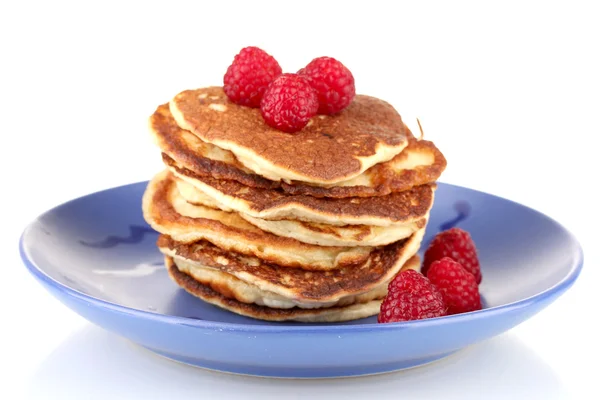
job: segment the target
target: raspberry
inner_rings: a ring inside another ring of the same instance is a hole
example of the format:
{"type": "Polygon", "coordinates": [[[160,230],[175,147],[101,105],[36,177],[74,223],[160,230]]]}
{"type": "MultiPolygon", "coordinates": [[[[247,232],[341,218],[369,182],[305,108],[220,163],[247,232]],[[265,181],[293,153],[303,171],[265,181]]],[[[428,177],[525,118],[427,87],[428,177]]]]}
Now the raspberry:
{"type": "Polygon", "coordinates": [[[406,270],[397,275],[388,286],[388,293],[381,306],[378,318],[378,323],[383,323],[405,321],[437,317],[446,315],[446,305],[444,304],[442,296],[438,289],[424,276],[419,272],[412,270],[406,270]]]}
{"type": "Polygon", "coordinates": [[[314,59],[305,67],[298,72],[298,73],[307,77],[317,92],[319,97],[319,114],[332,115],[344,109],[351,103],[355,96],[355,89],[354,78],[352,74],[342,63],[331,57],[320,57],[314,59]]]}
{"type": "Polygon", "coordinates": [[[442,259],[444,257],[448,257],[461,264],[463,268],[474,275],[477,283],[481,283],[482,277],[476,247],[469,233],[459,228],[453,228],[438,234],[431,243],[425,253],[422,270],[423,274],[426,274],[432,262],[442,259]]]}
{"type": "Polygon", "coordinates": [[[439,289],[448,308],[448,315],[457,314],[471,311],[480,310],[482,307],[480,295],[475,277],[461,266],[462,265],[448,257],[445,257],[440,260],[433,262],[430,267],[427,276],[431,282],[439,289]]]}
{"type": "Polygon", "coordinates": [[[223,78],[224,86],[224,91],[231,101],[240,105],[256,108],[260,107],[260,102],[267,87],[277,76],[281,75],[282,70],[277,61],[270,55],[261,49],[256,47],[245,47],[235,56],[233,62],[228,68],[223,78]]]}
{"type": "Polygon", "coordinates": [[[316,114],[318,107],[318,99],[316,91],[311,87],[306,78],[296,74],[283,74],[274,80],[268,87],[264,94],[261,104],[261,113],[267,124],[272,127],[285,132],[292,133],[300,130],[306,126],[312,116],[316,114]]]}

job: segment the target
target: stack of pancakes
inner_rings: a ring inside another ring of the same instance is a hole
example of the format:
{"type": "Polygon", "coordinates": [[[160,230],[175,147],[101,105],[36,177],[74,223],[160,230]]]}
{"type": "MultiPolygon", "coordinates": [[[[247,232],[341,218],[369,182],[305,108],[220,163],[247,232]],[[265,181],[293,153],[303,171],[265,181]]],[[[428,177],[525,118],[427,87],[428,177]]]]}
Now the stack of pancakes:
{"type": "Polygon", "coordinates": [[[301,132],[290,134],[275,130],[265,125],[259,110],[230,103],[220,86],[180,92],[169,104],[160,105],[150,119],[150,130],[167,167],[149,183],[143,201],[144,216],[150,225],[161,233],[157,243],[172,279],[190,293],[212,304],[242,315],[265,320],[281,321],[330,322],[357,319],[377,314],[388,284],[403,268],[419,268],[418,252],[434,199],[435,182],[446,167],[445,157],[431,142],[415,138],[391,105],[373,97],[358,95],[350,105],[338,115],[314,117],[301,132]]]}

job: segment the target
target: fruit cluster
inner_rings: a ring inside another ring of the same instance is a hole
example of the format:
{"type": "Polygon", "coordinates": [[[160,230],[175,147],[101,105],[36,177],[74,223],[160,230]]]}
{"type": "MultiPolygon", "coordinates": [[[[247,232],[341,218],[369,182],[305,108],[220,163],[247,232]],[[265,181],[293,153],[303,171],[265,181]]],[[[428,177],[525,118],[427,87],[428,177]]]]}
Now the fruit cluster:
{"type": "Polygon", "coordinates": [[[298,132],[306,126],[312,117],[317,114],[332,115],[341,111],[351,103],[355,96],[355,88],[353,75],[342,63],[332,57],[321,57],[313,59],[310,63],[296,73],[282,73],[282,69],[274,57],[257,47],[245,47],[237,54],[224,76],[224,90],[229,99],[236,104],[260,109],[265,122],[270,126],[279,130],[290,133],[298,132]]]}
{"type": "Polygon", "coordinates": [[[411,270],[404,271],[397,275],[388,286],[388,293],[381,306],[378,322],[383,323],[405,321],[437,317],[474,311],[482,308],[481,298],[478,285],[482,278],[476,247],[469,233],[459,228],[452,228],[437,235],[426,250],[421,273],[411,270]]]}

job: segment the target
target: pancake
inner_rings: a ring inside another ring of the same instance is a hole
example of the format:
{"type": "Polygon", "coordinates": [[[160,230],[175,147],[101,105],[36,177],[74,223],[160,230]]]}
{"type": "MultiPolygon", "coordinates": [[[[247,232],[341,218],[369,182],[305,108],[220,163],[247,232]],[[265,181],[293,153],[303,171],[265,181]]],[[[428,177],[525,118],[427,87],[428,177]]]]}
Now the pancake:
{"type": "Polygon", "coordinates": [[[183,129],[190,131],[203,141],[232,152],[240,163],[257,174],[271,180],[297,181],[318,184],[333,184],[354,178],[369,168],[379,163],[388,161],[401,152],[408,144],[409,134],[400,116],[390,104],[373,97],[357,95],[351,104],[336,116],[315,116],[304,129],[294,134],[285,133],[270,127],[264,122],[259,109],[240,106],[230,102],[220,86],[182,91],[170,101],[170,110],[178,125],[183,129]]]}
{"type": "MultiPolygon", "coordinates": [[[[212,198],[220,208],[231,209],[255,218],[270,220],[296,220],[321,223],[340,226],[345,225],[361,225],[386,226],[397,224],[408,224],[425,217],[433,205],[435,184],[422,185],[407,191],[392,193],[385,196],[334,199],[330,198],[317,198],[306,195],[290,195],[274,189],[259,189],[246,186],[235,181],[219,180],[209,177],[195,176],[185,169],[173,164],[169,167],[175,176],[189,183],[204,194],[212,198]]],[[[182,191],[181,195],[192,203],[197,197],[193,190],[182,191]]]]}
{"type": "Polygon", "coordinates": [[[168,235],[181,242],[188,243],[202,240],[206,240],[225,250],[254,256],[281,266],[296,267],[312,270],[325,270],[337,268],[341,266],[359,263],[367,259],[373,247],[332,247],[311,245],[289,238],[277,236],[261,230],[244,220],[237,214],[189,204],[180,196],[171,174],[167,171],[162,171],[150,182],[144,194],[142,204],[145,220],[158,232],[168,235]]]}
{"type": "Polygon", "coordinates": [[[293,238],[302,242],[322,246],[384,246],[410,236],[427,224],[428,215],[422,218],[410,221],[405,224],[399,223],[387,226],[353,225],[340,226],[308,222],[292,220],[266,220],[243,214],[239,214],[242,218],[261,229],[279,236],[293,238]]]}
{"type": "Polygon", "coordinates": [[[377,164],[360,175],[353,179],[338,183],[334,186],[328,186],[322,187],[297,183],[290,184],[282,182],[282,189],[289,194],[302,194],[320,197],[340,198],[357,197],[384,196],[396,192],[406,191],[418,186],[436,181],[446,168],[447,162],[444,156],[431,141],[410,139],[408,145],[403,151],[388,162],[377,164]]]}
{"type": "Polygon", "coordinates": [[[282,268],[275,264],[266,262],[254,257],[249,257],[231,252],[224,251],[205,241],[188,244],[178,243],[166,235],[160,235],[157,245],[163,254],[175,258],[177,262],[184,261],[193,266],[212,268],[230,275],[263,291],[273,293],[301,304],[309,305],[313,304],[334,303],[345,298],[370,291],[390,281],[408,260],[417,253],[425,230],[421,230],[410,238],[375,250],[366,261],[360,264],[342,267],[328,271],[307,271],[296,268],[282,268]]]}
{"type": "MultiPolygon", "coordinates": [[[[234,299],[240,302],[274,308],[287,309],[296,307],[307,309],[326,308],[336,306],[347,306],[352,304],[369,302],[373,300],[382,299],[386,295],[389,282],[385,282],[366,292],[347,296],[336,301],[322,302],[313,302],[309,303],[287,298],[272,292],[262,290],[227,273],[179,258],[173,257],[174,262],[180,271],[189,275],[202,284],[229,298],[234,299]]],[[[403,265],[401,271],[408,269],[420,270],[419,256],[414,256],[403,265]]]]}
{"type": "MultiPolygon", "coordinates": [[[[347,225],[341,226],[293,220],[266,220],[239,213],[241,217],[255,226],[263,230],[280,236],[293,238],[302,242],[324,246],[383,246],[405,238],[409,236],[426,225],[428,216],[404,224],[400,223],[385,227],[364,225],[347,225]]],[[[176,178],[177,188],[188,203],[230,212],[232,209],[218,203],[212,198],[200,191],[184,180],[176,178]]]]}
{"type": "Polygon", "coordinates": [[[237,314],[256,319],[271,321],[289,321],[323,323],[328,322],[339,322],[359,319],[379,314],[381,300],[375,300],[364,303],[355,304],[348,306],[324,308],[320,309],[302,309],[297,307],[289,309],[279,309],[244,303],[227,297],[200,283],[190,276],[178,270],[171,258],[165,256],[165,261],[170,277],[181,287],[189,293],[209,303],[237,314]]]}
{"type": "Polygon", "coordinates": [[[432,142],[415,139],[407,128],[409,139],[407,147],[392,159],[386,162],[378,164],[349,180],[342,181],[332,185],[307,184],[295,181],[290,184],[283,181],[273,181],[264,178],[243,166],[231,152],[201,140],[190,132],[180,128],[170,113],[168,105],[160,105],[150,118],[149,125],[155,142],[162,151],[168,165],[168,158],[173,159],[177,164],[195,174],[202,176],[208,176],[218,179],[235,180],[247,186],[266,189],[280,188],[291,194],[306,194],[317,197],[331,197],[335,198],[379,196],[405,190],[437,180],[446,167],[446,161],[443,155],[432,142]]]}

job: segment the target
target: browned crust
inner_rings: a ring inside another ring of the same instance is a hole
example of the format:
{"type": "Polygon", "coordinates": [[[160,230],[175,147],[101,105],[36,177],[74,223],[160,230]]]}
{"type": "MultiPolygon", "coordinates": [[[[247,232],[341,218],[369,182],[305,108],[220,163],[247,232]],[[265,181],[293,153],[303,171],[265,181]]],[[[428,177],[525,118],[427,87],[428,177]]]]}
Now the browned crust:
{"type": "Polygon", "coordinates": [[[289,204],[295,204],[314,211],[330,215],[342,215],[354,217],[363,217],[368,216],[388,219],[394,222],[400,222],[420,218],[427,214],[433,203],[433,189],[436,184],[427,184],[414,187],[407,191],[391,193],[385,196],[344,198],[322,198],[305,195],[291,195],[275,189],[262,189],[245,186],[236,181],[218,180],[211,177],[199,176],[188,170],[177,165],[175,161],[165,156],[164,159],[168,166],[180,174],[192,178],[212,187],[226,195],[241,199],[246,202],[253,211],[260,212],[276,209],[289,204]]]}
{"type": "MultiPolygon", "coordinates": [[[[168,104],[163,104],[157,108],[155,112],[150,118],[150,126],[158,140],[161,150],[180,164],[200,175],[207,176],[211,176],[217,179],[235,180],[249,186],[263,188],[274,188],[279,187],[280,183],[266,179],[256,174],[247,173],[242,170],[243,166],[237,161],[233,164],[229,164],[225,162],[211,159],[202,156],[204,146],[212,146],[204,143],[199,139],[194,136],[196,142],[196,146],[191,146],[189,142],[185,140],[185,135],[193,135],[183,130],[177,125],[170,112],[168,104]]],[[[236,158],[232,153],[232,158],[236,158]]]]}
{"type": "Polygon", "coordinates": [[[205,241],[188,244],[178,242],[166,235],[161,235],[156,243],[158,247],[172,250],[179,256],[185,259],[194,261],[237,277],[247,274],[255,277],[259,280],[283,287],[293,292],[296,299],[319,301],[323,302],[349,295],[364,293],[391,279],[399,268],[397,264],[406,251],[406,245],[410,239],[405,239],[378,249],[370,253],[369,260],[354,266],[344,266],[330,271],[307,271],[295,268],[282,268],[275,264],[254,259],[250,262],[238,253],[225,251],[205,241]]]}
{"type": "Polygon", "coordinates": [[[380,145],[395,147],[400,151],[406,143],[408,134],[400,116],[390,104],[376,98],[357,94],[354,100],[345,110],[334,116],[313,117],[309,125],[299,132],[292,134],[285,133],[269,127],[264,121],[258,109],[240,106],[230,102],[220,86],[183,91],[174,97],[170,104],[171,112],[177,110],[185,124],[176,116],[180,126],[190,130],[204,141],[211,143],[226,141],[251,151],[271,163],[311,179],[323,182],[335,182],[355,177],[361,170],[361,163],[356,157],[367,157],[375,155],[380,145]],[[212,104],[221,104],[226,106],[226,112],[215,111],[208,106],[212,104]],[[200,95],[207,96],[203,100],[200,95]]]}
{"type": "Polygon", "coordinates": [[[371,177],[374,186],[357,186],[321,187],[296,182],[289,184],[282,182],[281,187],[287,193],[295,195],[310,195],[314,197],[344,198],[351,197],[384,196],[394,192],[399,192],[409,190],[414,187],[436,181],[441,176],[447,165],[447,161],[439,149],[431,141],[411,139],[406,149],[389,162],[377,164],[365,172],[371,177]],[[434,156],[433,164],[425,166],[419,166],[414,169],[403,170],[400,174],[392,169],[392,163],[406,159],[408,150],[432,152],[434,156]]]}
{"type": "Polygon", "coordinates": [[[271,308],[254,304],[243,303],[228,297],[199,282],[189,275],[180,271],[170,257],[165,257],[165,263],[169,274],[175,283],[191,294],[205,301],[238,314],[262,320],[281,321],[294,319],[296,317],[317,315],[326,312],[342,311],[349,306],[337,306],[321,309],[304,309],[297,307],[286,309],[281,309],[271,308]]]}
{"type": "MultiPolygon", "coordinates": [[[[145,216],[147,221],[156,229],[160,231],[160,226],[173,226],[178,227],[183,226],[192,227],[200,225],[205,229],[209,229],[225,236],[238,236],[242,235],[250,240],[265,243],[265,246],[292,246],[299,251],[312,249],[320,246],[303,243],[295,239],[279,236],[257,229],[253,231],[243,231],[230,227],[218,221],[205,218],[192,218],[181,215],[174,209],[169,200],[169,194],[176,184],[170,173],[164,179],[151,181],[150,185],[155,185],[155,189],[149,201],[151,205],[149,215],[145,216]]],[[[306,265],[293,260],[286,260],[270,258],[264,254],[247,253],[249,255],[260,257],[266,261],[288,267],[295,267],[310,270],[328,269],[318,265],[306,265]]],[[[364,251],[348,252],[338,261],[340,265],[352,265],[363,262],[368,256],[370,247],[363,247],[364,251]]],[[[354,250],[358,248],[328,246],[327,248],[336,251],[354,250]]]]}
{"type": "Polygon", "coordinates": [[[428,221],[428,219],[427,218],[423,218],[416,221],[416,227],[419,229],[421,229],[425,227],[428,221]]]}

